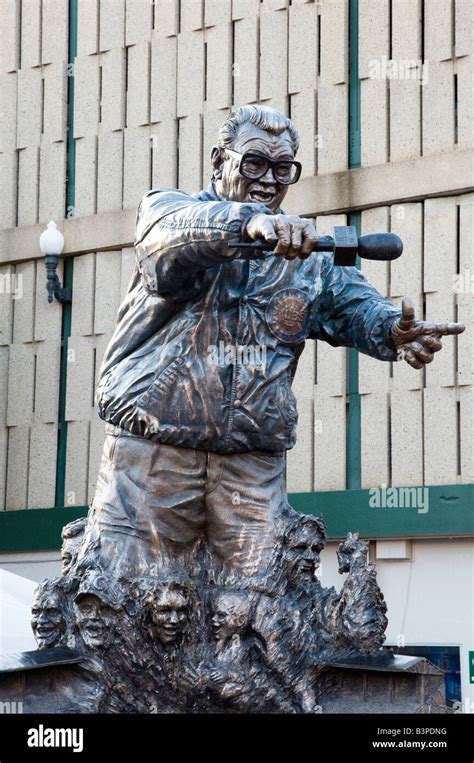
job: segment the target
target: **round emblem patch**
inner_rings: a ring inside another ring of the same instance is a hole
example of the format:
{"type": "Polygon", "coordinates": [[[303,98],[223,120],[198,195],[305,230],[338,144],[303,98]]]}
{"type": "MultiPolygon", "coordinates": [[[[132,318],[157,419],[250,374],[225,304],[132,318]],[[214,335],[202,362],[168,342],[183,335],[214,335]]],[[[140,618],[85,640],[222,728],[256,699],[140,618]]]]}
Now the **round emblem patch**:
{"type": "Polygon", "coordinates": [[[311,301],[307,294],[300,289],[290,288],[278,291],[271,299],[266,309],[266,321],[269,328],[276,338],[285,343],[295,343],[304,339],[307,333],[311,316],[311,301]]]}

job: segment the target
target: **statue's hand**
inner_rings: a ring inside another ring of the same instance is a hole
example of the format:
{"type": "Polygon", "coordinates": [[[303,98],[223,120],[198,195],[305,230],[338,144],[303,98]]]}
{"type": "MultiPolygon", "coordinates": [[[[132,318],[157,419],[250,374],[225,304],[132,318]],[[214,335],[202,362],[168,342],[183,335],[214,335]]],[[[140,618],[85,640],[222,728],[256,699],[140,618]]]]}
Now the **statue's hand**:
{"type": "Polygon", "coordinates": [[[426,321],[415,320],[415,311],[412,301],[409,297],[405,297],[402,302],[402,316],[392,325],[392,338],[395,344],[398,355],[414,368],[420,369],[426,364],[432,362],[435,353],[442,349],[441,336],[445,335],[460,334],[466,329],[462,323],[450,323],[438,324],[426,321]]]}
{"type": "Polygon", "coordinates": [[[261,213],[250,218],[245,227],[244,237],[251,241],[261,239],[277,243],[273,255],[284,256],[288,261],[296,258],[305,259],[309,257],[318,238],[314,224],[312,220],[299,217],[295,215],[269,215],[261,213]]]}
{"type": "Polygon", "coordinates": [[[369,545],[367,541],[360,540],[358,531],[355,533],[349,532],[345,541],[339,544],[337,551],[338,562],[339,564],[338,570],[340,574],[354,570],[359,567],[365,567],[367,563],[369,545]]]}

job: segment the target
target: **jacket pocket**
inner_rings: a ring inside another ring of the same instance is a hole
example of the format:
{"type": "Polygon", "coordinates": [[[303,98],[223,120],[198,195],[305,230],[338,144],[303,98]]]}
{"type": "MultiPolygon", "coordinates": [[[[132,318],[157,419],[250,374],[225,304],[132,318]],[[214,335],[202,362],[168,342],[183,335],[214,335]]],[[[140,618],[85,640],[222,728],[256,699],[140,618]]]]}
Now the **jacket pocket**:
{"type": "Polygon", "coordinates": [[[138,398],[136,403],[137,407],[149,412],[156,414],[156,409],[163,405],[163,402],[169,392],[172,388],[180,372],[180,368],[184,363],[184,358],[178,357],[172,361],[154,377],[153,381],[146,391],[138,398]]]}

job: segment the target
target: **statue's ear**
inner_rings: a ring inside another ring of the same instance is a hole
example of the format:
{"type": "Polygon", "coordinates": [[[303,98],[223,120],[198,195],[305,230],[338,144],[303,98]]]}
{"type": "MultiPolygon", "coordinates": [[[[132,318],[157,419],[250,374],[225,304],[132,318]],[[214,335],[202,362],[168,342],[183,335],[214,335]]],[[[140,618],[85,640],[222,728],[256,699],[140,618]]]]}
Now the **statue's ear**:
{"type": "Polygon", "coordinates": [[[224,153],[218,146],[214,146],[211,151],[211,161],[213,169],[213,175],[214,179],[220,179],[222,176],[222,167],[224,160],[224,153]]]}

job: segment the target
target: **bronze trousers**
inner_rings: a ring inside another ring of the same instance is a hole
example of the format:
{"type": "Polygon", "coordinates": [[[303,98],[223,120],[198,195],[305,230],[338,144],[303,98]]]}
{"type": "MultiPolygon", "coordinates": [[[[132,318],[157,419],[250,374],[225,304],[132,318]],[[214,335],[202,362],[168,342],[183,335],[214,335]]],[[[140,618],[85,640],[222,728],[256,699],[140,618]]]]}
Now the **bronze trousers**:
{"type": "Polygon", "coordinates": [[[255,452],[232,454],[223,454],[161,444],[108,424],[96,491],[79,559],[93,546],[104,570],[120,576],[145,575],[152,563],[159,561],[161,552],[172,556],[191,546],[204,535],[211,549],[227,567],[248,576],[263,572],[269,562],[275,539],[275,521],[287,503],[285,475],[286,458],[284,453],[276,454],[255,452]]]}

